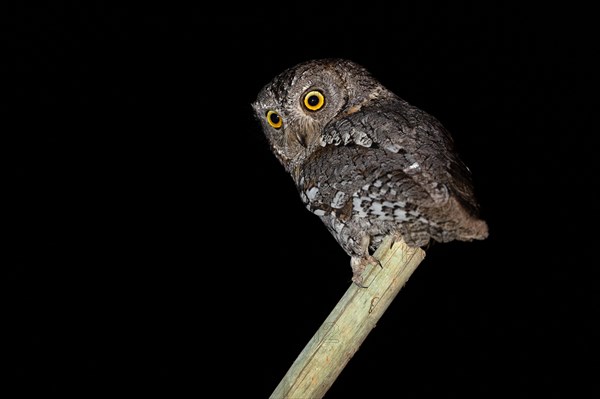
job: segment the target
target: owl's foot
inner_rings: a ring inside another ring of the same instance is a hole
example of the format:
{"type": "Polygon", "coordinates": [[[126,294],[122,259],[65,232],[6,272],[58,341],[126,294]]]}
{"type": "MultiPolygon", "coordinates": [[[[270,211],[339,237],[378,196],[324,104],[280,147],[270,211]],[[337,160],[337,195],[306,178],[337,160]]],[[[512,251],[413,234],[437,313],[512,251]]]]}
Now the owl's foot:
{"type": "Polygon", "coordinates": [[[372,256],[367,254],[366,256],[353,256],[351,259],[351,265],[353,273],[352,281],[358,286],[362,288],[368,288],[363,283],[363,274],[365,269],[367,265],[371,264],[375,264],[379,266],[379,267],[383,267],[380,261],[376,258],[372,256]]]}

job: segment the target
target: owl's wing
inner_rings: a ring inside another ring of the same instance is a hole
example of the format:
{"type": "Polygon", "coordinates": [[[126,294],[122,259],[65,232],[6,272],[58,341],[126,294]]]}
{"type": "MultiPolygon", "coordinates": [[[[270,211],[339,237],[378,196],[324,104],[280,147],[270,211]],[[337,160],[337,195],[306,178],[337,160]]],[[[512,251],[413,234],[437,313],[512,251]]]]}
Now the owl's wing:
{"type": "Polygon", "coordinates": [[[396,154],[381,148],[360,146],[350,144],[344,145],[327,145],[314,153],[303,166],[296,184],[307,209],[319,216],[325,217],[324,221],[336,236],[342,233],[336,230],[343,228],[345,222],[354,216],[365,221],[355,225],[360,229],[367,229],[366,224],[375,223],[392,223],[395,230],[401,232],[408,245],[419,246],[425,245],[431,236],[442,243],[454,239],[470,239],[484,236],[485,226],[459,203],[458,198],[449,191],[443,183],[439,185],[440,191],[444,191],[449,200],[442,202],[434,200],[429,192],[414,178],[427,173],[415,172],[415,168],[406,167],[407,161],[396,154]]]}
{"type": "Polygon", "coordinates": [[[321,146],[341,146],[356,145],[369,148],[379,148],[393,154],[397,167],[418,184],[428,193],[432,200],[438,203],[446,203],[452,195],[471,213],[476,215],[478,207],[473,194],[470,171],[456,155],[452,138],[447,131],[436,118],[401,100],[396,99],[384,104],[380,104],[376,107],[367,107],[329,123],[325,128],[321,140],[321,146]]]}

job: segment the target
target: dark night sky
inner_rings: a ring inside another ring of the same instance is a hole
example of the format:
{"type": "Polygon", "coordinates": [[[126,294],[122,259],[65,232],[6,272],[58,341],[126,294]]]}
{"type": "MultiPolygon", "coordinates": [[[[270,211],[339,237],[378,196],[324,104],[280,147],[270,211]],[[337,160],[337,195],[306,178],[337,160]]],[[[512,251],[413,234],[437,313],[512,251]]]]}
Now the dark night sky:
{"type": "Polygon", "coordinates": [[[2,94],[7,103],[2,132],[15,138],[7,147],[9,233],[4,328],[11,332],[7,347],[17,356],[2,356],[9,369],[8,379],[22,392],[73,394],[86,397],[93,393],[172,394],[190,391],[200,395],[212,384],[234,397],[268,397],[293,360],[350,284],[349,259],[317,219],[303,208],[292,182],[270,152],[249,106],[260,88],[283,69],[312,58],[345,57],[364,65],[381,82],[409,102],[436,116],[453,133],[460,155],[469,166],[491,237],[484,242],[431,245],[425,260],[325,397],[491,397],[576,396],[574,390],[600,394],[597,372],[587,366],[598,362],[600,276],[593,258],[598,181],[592,105],[592,30],[588,10],[513,6],[404,6],[349,14],[315,9],[308,15],[266,6],[251,14],[229,16],[225,11],[153,6],[108,6],[102,2],[70,3],[54,2],[48,7],[7,7],[5,45],[8,51],[2,94]]]}

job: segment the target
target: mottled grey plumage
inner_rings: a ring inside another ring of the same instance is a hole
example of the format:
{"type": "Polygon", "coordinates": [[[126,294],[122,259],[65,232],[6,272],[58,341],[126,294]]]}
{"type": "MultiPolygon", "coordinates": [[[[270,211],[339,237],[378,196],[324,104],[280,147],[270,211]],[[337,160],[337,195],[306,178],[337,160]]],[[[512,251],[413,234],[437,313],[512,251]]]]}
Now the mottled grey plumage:
{"type": "Polygon", "coordinates": [[[253,106],[274,153],[293,178],[308,209],[318,215],[345,251],[350,255],[354,282],[360,285],[363,268],[372,260],[370,253],[387,234],[402,237],[409,246],[425,246],[431,238],[439,242],[487,238],[487,224],[477,216],[478,206],[474,197],[469,171],[454,151],[451,136],[435,118],[404,101],[381,85],[361,66],[347,60],[329,59],[306,62],[286,70],[263,88],[253,106]]]}

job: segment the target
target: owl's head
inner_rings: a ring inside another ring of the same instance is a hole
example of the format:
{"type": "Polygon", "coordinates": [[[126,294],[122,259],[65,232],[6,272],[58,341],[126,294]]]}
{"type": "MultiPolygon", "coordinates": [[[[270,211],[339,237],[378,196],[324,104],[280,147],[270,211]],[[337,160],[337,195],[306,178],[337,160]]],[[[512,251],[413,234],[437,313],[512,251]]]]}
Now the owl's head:
{"type": "Polygon", "coordinates": [[[374,98],[382,94],[385,90],[364,68],[350,61],[338,59],[325,59],[302,63],[285,71],[276,77],[261,90],[253,107],[257,117],[261,122],[265,134],[276,156],[288,171],[292,171],[295,167],[300,165],[321,145],[320,140],[323,131],[329,123],[357,111],[374,98]]]}

